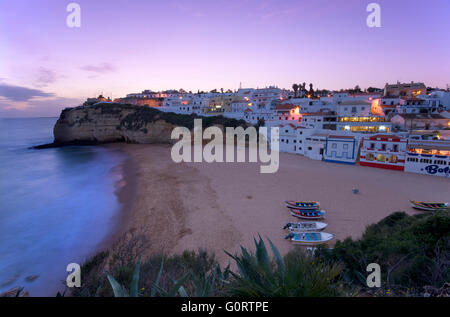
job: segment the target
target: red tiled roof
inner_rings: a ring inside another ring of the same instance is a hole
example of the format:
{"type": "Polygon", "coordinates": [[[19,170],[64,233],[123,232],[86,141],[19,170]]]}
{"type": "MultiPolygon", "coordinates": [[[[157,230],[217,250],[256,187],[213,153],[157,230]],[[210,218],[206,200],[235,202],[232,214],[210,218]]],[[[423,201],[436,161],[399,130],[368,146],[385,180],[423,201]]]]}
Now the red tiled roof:
{"type": "Polygon", "coordinates": [[[290,126],[294,129],[297,129],[302,128],[302,127],[295,125],[291,123],[287,123],[289,124],[281,125],[278,127],[281,128],[286,126],[290,126]]]}
{"type": "Polygon", "coordinates": [[[382,141],[386,141],[399,142],[406,142],[406,139],[404,139],[394,135],[387,135],[379,134],[377,135],[372,136],[368,139],[375,141],[379,139],[382,141]]]}
{"type": "Polygon", "coordinates": [[[303,117],[304,116],[318,116],[333,115],[333,113],[329,112],[304,112],[306,113],[301,113],[303,117]]]}
{"type": "Polygon", "coordinates": [[[290,110],[296,108],[297,106],[292,105],[294,104],[280,104],[275,107],[275,110],[290,110]]]}
{"type": "Polygon", "coordinates": [[[413,97],[401,97],[402,100],[409,101],[424,101],[424,99],[413,97]]]}
{"type": "Polygon", "coordinates": [[[333,135],[329,135],[329,138],[335,138],[350,139],[354,139],[354,136],[349,136],[333,135]]]}

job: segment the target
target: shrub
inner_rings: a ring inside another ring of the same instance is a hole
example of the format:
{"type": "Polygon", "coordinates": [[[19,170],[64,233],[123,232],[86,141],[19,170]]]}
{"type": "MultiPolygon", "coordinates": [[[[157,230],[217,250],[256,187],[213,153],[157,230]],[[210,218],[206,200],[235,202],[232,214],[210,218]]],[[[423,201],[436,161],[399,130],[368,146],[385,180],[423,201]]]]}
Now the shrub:
{"type": "Polygon", "coordinates": [[[241,255],[232,255],[227,253],[236,263],[238,269],[238,273],[232,273],[233,279],[227,288],[230,295],[235,296],[270,297],[282,296],[286,297],[299,296],[334,296],[339,295],[337,280],[341,270],[338,264],[326,264],[318,262],[310,255],[300,250],[297,250],[289,253],[283,258],[277,249],[269,239],[269,241],[274,257],[272,259],[269,256],[264,242],[260,236],[259,241],[254,240],[256,249],[254,254],[241,247],[241,255]]]}
{"type": "Polygon", "coordinates": [[[329,263],[340,263],[344,266],[343,279],[350,284],[357,285],[364,289],[366,285],[366,268],[369,263],[377,263],[381,266],[382,276],[382,287],[395,291],[398,296],[409,290],[414,289],[417,294],[427,284],[438,288],[450,280],[450,223],[449,210],[410,216],[403,212],[397,212],[385,218],[378,223],[367,227],[360,240],[345,239],[336,243],[334,249],[319,248],[316,257],[329,263]]]}

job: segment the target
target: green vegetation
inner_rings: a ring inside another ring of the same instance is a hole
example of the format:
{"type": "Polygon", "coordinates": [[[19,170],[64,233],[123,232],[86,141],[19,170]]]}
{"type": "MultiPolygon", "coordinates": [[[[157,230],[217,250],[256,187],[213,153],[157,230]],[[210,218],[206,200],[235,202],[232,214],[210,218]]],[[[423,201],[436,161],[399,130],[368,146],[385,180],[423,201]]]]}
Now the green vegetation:
{"type": "Polygon", "coordinates": [[[376,224],[368,226],[361,239],[355,240],[348,238],[343,241],[338,241],[333,249],[319,248],[315,256],[324,261],[330,263],[341,263],[343,270],[342,277],[347,284],[366,289],[366,268],[369,263],[377,263],[381,266],[382,288],[388,293],[398,295],[419,294],[425,286],[440,287],[450,280],[450,223],[449,210],[432,213],[426,213],[414,216],[409,216],[403,212],[396,212],[376,224]]]}
{"type": "MultiPolygon", "coordinates": [[[[410,216],[403,212],[396,212],[375,224],[368,227],[360,240],[347,239],[337,242],[333,249],[319,247],[313,255],[297,247],[283,257],[269,239],[271,257],[262,238],[255,240],[255,251],[250,251],[241,246],[240,254],[233,255],[227,252],[236,271],[231,271],[229,266],[222,271],[214,256],[204,251],[193,252],[188,250],[182,254],[168,257],[155,255],[136,263],[136,255],[141,252],[125,245],[113,254],[102,252],[95,256],[82,266],[82,287],[72,292],[74,296],[218,296],[256,296],[260,297],[291,296],[347,296],[355,294],[373,295],[420,296],[426,287],[432,291],[437,290],[450,280],[450,223],[449,210],[410,216]],[[382,285],[380,289],[368,289],[366,282],[367,273],[366,268],[369,263],[378,263],[381,267],[382,285]],[[123,285],[130,285],[128,289],[123,285]]],[[[135,246],[143,239],[136,237],[129,244],[135,246]]]]}
{"type": "Polygon", "coordinates": [[[101,107],[102,113],[110,113],[116,111],[129,109],[133,111],[124,117],[119,124],[118,129],[124,128],[128,130],[137,131],[143,129],[146,125],[146,124],[154,122],[158,120],[163,120],[173,125],[185,127],[192,130],[194,126],[194,119],[202,119],[203,128],[215,125],[221,125],[225,127],[231,127],[235,128],[239,126],[246,127],[249,125],[243,120],[239,120],[227,118],[220,116],[215,116],[205,117],[194,114],[189,115],[177,114],[169,112],[163,112],[155,108],[122,104],[99,104],[94,107],[101,107]]]}
{"type": "Polygon", "coordinates": [[[259,237],[259,241],[255,241],[256,252],[253,254],[249,253],[246,249],[241,247],[241,256],[228,254],[236,263],[238,268],[238,274],[232,273],[233,278],[228,288],[228,293],[233,296],[268,297],[313,297],[336,296],[340,294],[336,283],[341,270],[339,266],[334,264],[327,265],[316,261],[312,255],[306,253],[300,250],[296,250],[289,253],[283,258],[277,249],[269,239],[269,241],[274,257],[270,258],[263,240],[259,237]]]}

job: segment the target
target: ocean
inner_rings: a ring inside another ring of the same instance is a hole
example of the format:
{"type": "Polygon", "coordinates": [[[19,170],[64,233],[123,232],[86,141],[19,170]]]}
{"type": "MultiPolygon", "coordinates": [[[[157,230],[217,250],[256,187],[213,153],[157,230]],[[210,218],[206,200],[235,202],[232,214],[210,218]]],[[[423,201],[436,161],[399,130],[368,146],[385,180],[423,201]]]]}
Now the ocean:
{"type": "Polygon", "coordinates": [[[116,183],[121,176],[117,168],[125,159],[124,155],[101,147],[69,147],[40,150],[29,149],[31,146],[53,142],[53,126],[57,118],[0,119],[0,293],[17,286],[23,287],[33,296],[55,296],[58,290],[64,290],[64,285],[67,275],[66,268],[69,263],[82,263],[90,256],[99,251],[118,225],[119,220],[120,205],[114,192],[116,183]]]}

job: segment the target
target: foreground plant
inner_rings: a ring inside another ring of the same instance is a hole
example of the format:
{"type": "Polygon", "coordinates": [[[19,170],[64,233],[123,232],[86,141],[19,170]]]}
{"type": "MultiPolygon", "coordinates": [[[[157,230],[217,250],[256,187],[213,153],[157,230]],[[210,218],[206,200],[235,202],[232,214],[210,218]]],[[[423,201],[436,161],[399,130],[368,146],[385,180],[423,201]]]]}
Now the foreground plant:
{"type": "MultiPolygon", "coordinates": [[[[183,285],[190,275],[190,273],[185,274],[181,279],[177,280],[172,279],[174,285],[168,290],[164,290],[159,284],[163,273],[164,263],[164,258],[163,256],[161,263],[160,269],[157,276],[156,280],[153,285],[150,295],[152,298],[158,295],[164,297],[174,297],[178,295],[178,294],[183,297],[187,297],[188,296],[183,286],[183,285]]],[[[108,272],[106,272],[107,278],[113,290],[115,297],[137,297],[141,295],[139,291],[139,280],[141,260],[139,259],[136,265],[133,273],[129,291],[124,287],[108,272]]]]}
{"type": "Polygon", "coordinates": [[[366,268],[369,263],[378,263],[381,268],[381,285],[383,296],[389,295],[400,296],[417,296],[423,293],[424,287],[440,288],[450,280],[450,210],[444,210],[410,216],[403,212],[393,213],[376,224],[368,226],[360,239],[356,240],[348,238],[343,241],[337,241],[333,249],[318,248],[316,256],[327,263],[340,263],[344,269],[342,276],[347,285],[351,285],[359,288],[364,292],[373,293],[373,290],[368,288],[366,282],[366,268]]]}
{"type": "Polygon", "coordinates": [[[246,248],[241,247],[242,255],[232,255],[226,252],[236,263],[238,270],[238,274],[231,272],[233,279],[228,288],[229,293],[233,296],[275,297],[280,296],[286,297],[299,296],[317,297],[322,296],[337,296],[339,293],[336,281],[341,271],[340,265],[334,264],[329,265],[317,262],[313,256],[302,251],[294,251],[289,253],[283,258],[278,250],[269,239],[269,241],[274,257],[269,257],[264,241],[260,236],[258,241],[254,240],[256,250],[255,254],[248,252],[246,248]]]}
{"type": "Polygon", "coordinates": [[[138,297],[139,293],[138,286],[139,282],[140,264],[141,260],[139,259],[136,265],[132,276],[132,279],[129,290],[128,292],[120,283],[119,284],[109,272],[106,272],[107,278],[113,290],[115,298],[116,297],[138,297]]]}

